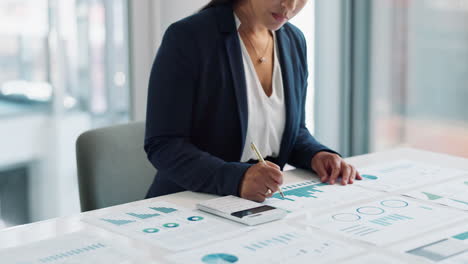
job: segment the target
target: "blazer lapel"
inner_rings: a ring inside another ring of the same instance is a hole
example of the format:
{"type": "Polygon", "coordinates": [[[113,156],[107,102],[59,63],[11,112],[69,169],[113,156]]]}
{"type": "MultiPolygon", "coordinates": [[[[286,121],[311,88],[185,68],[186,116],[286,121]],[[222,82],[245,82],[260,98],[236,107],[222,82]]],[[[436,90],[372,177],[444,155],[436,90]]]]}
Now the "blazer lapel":
{"type": "Polygon", "coordinates": [[[233,13],[232,7],[228,5],[222,5],[217,7],[217,16],[219,29],[223,36],[232,76],[238,107],[240,121],[242,145],[240,154],[238,155],[240,160],[245,144],[245,140],[247,131],[248,113],[246,82],[239,37],[238,36],[233,13]]]}
{"type": "Polygon", "coordinates": [[[282,139],[280,149],[280,155],[278,158],[278,164],[285,164],[287,161],[289,155],[290,149],[294,143],[292,138],[294,133],[292,121],[294,120],[294,114],[298,114],[293,112],[294,106],[298,104],[298,100],[297,96],[294,96],[294,86],[295,88],[293,69],[293,64],[289,55],[291,48],[291,44],[285,33],[284,28],[280,28],[280,29],[276,31],[277,42],[279,50],[279,59],[281,64],[281,68],[283,81],[283,86],[285,98],[286,115],[286,119],[285,128],[282,139]]]}

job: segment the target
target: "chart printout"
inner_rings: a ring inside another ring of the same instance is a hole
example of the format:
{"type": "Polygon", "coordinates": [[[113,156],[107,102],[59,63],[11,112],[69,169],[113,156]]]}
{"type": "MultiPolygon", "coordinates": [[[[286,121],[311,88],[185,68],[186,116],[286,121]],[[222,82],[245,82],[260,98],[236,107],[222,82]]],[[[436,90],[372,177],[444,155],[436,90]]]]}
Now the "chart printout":
{"type": "Polygon", "coordinates": [[[274,225],[251,231],[243,236],[238,238],[211,245],[205,247],[168,256],[168,260],[177,263],[184,264],[188,263],[195,264],[207,264],[230,263],[241,264],[250,263],[254,264],[263,263],[275,264],[294,263],[321,263],[345,257],[363,251],[360,248],[326,237],[317,234],[313,234],[282,224],[284,225],[274,225]]]}
{"type": "Polygon", "coordinates": [[[430,206],[413,199],[402,197],[404,196],[391,196],[384,199],[380,199],[374,202],[349,207],[317,216],[311,214],[304,223],[324,230],[371,243],[377,245],[384,245],[402,240],[406,238],[432,230],[438,226],[445,225],[467,216],[464,212],[448,208],[430,206]]]}
{"type": "Polygon", "coordinates": [[[339,184],[332,185],[315,180],[310,180],[282,186],[282,190],[284,194],[284,199],[279,193],[275,193],[272,197],[267,199],[264,203],[265,204],[286,210],[290,212],[296,212],[305,209],[316,209],[318,210],[343,205],[365,199],[382,194],[377,192],[372,191],[359,187],[351,185],[344,186],[339,184]]]}
{"type": "Polygon", "coordinates": [[[402,260],[398,258],[392,256],[374,253],[369,253],[371,254],[360,255],[349,259],[344,261],[340,261],[340,264],[392,264],[408,264],[407,260],[402,260]]]}
{"type": "Polygon", "coordinates": [[[164,202],[155,202],[142,206],[123,208],[116,212],[98,217],[88,217],[83,220],[86,222],[101,227],[113,232],[119,233],[134,239],[142,239],[161,247],[171,250],[180,250],[187,249],[198,246],[211,241],[220,239],[234,235],[237,232],[242,232],[246,227],[244,225],[226,220],[222,221],[214,217],[199,211],[186,209],[170,203],[164,202]]]}
{"type": "Polygon", "coordinates": [[[468,218],[467,221],[463,224],[439,231],[435,232],[429,232],[429,233],[411,240],[393,245],[391,249],[401,253],[404,253],[414,257],[422,259],[429,263],[448,264],[463,264],[468,263],[468,218]]]}
{"type": "Polygon", "coordinates": [[[105,239],[100,238],[90,233],[80,231],[29,244],[27,245],[6,249],[0,251],[0,264],[74,264],[79,263],[96,264],[109,263],[118,264],[143,263],[154,264],[157,262],[149,262],[133,250],[126,249],[125,247],[117,245],[113,242],[105,239]]]}
{"type": "Polygon", "coordinates": [[[445,168],[423,163],[416,162],[408,160],[399,160],[375,165],[358,169],[363,179],[362,181],[356,181],[355,184],[371,189],[390,192],[402,189],[405,189],[422,185],[428,184],[432,182],[439,182],[444,179],[448,179],[466,174],[468,174],[467,171],[449,168],[445,168]]]}
{"type": "Polygon", "coordinates": [[[468,210],[468,177],[461,177],[461,178],[429,186],[426,186],[413,191],[407,192],[404,195],[448,206],[465,210],[468,210]]]}

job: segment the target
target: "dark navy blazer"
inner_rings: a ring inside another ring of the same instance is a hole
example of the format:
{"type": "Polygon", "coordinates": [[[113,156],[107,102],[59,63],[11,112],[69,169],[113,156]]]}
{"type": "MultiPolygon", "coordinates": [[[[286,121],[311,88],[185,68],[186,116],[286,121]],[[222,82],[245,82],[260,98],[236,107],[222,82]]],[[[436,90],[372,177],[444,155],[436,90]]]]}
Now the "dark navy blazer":
{"type": "MultiPolygon", "coordinates": [[[[144,147],[150,161],[158,171],[157,175],[147,194],[147,198],[187,190],[224,195],[239,195],[239,186],[245,172],[252,165],[240,162],[245,143],[248,117],[246,83],[241,51],[232,6],[228,5],[220,5],[195,14],[171,25],[165,33],[153,66],[149,83],[145,143],[144,147]]],[[[311,159],[318,151],[328,151],[333,152],[315,140],[305,126],[305,106],[308,72],[307,68],[306,43],[301,31],[288,22],[276,34],[284,86],[286,110],[286,122],[279,155],[275,161],[281,168],[287,163],[297,167],[311,169],[311,159]]]]}

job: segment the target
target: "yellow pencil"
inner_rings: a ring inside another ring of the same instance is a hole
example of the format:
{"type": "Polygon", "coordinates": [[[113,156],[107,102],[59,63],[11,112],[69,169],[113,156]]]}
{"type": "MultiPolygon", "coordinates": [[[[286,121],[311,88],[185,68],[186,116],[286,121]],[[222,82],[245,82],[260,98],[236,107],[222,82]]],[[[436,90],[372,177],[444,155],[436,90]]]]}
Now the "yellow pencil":
{"type": "MultiPolygon", "coordinates": [[[[252,141],[251,146],[252,150],[254,151],[256,155],[260,162],[264,163],[266,166],[267,164],[263,158],[255,144],[252,141]]],[[[284,195],[281,189],[281,186],[279,190],[280,195],[284,198],[284,195]]]]}

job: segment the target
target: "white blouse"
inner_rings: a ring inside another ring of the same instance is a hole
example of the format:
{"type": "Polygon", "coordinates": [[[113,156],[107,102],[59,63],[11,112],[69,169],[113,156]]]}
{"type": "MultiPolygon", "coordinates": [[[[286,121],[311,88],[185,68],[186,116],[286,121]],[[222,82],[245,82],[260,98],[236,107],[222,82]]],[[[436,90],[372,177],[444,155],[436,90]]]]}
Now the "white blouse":
{"type": "MultiPolygon", "coordinates": [[[[247,92],[248,112],[248,123],[245,144],[240,162],[246,162],[252,159],[256,160],[258,159],[250,146],[251,142],[255,143],[264,158],[268,156],[273,157],[278,157],[286,120],[286,111],[284,97],[283,81],[282,79],[281,68],[278,57],[278,48],[276,44],[276,37],[275,32],[272,32],[274,37],[274,66],[272,80],[272,93],[270,97],[266,95],[261,84],[252,61],[239,33],[245,74],[247,92]]],[[[238,30],[241,23],[236,14],[234,14],[238,30]]]]}

